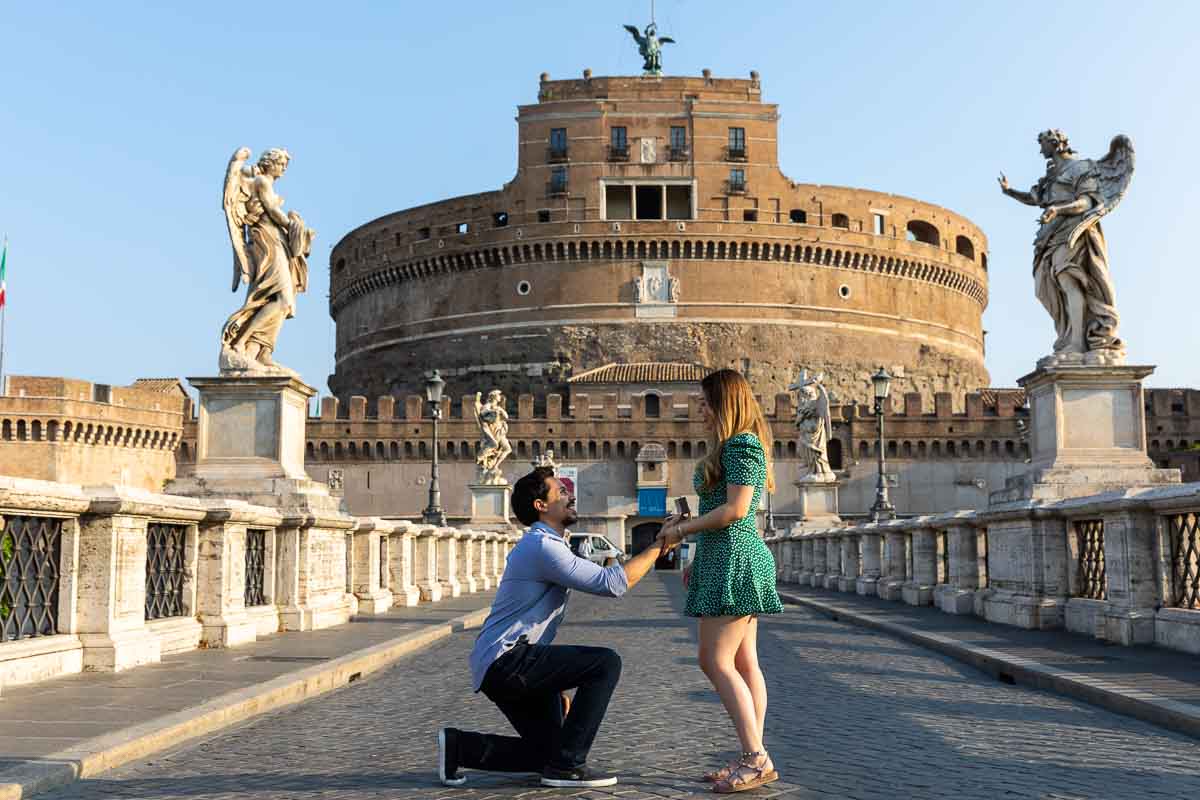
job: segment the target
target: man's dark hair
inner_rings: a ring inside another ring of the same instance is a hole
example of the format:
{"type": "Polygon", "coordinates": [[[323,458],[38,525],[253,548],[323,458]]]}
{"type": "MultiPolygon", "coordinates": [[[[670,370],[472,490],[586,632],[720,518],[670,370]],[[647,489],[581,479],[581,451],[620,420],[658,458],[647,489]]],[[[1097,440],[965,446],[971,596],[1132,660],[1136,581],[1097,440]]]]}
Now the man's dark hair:
{"type": "Polygon", "coordinates": [[[546,479],[554,476],[554,470],[550,467],[537,467],[530,473],[522,477],[515,483],[511,500],[513,512],[519,521],[528,527],[538,521],[539,513],[534,506],[534,500],[546,501],[549,493],[549,485],[546,479]]]}

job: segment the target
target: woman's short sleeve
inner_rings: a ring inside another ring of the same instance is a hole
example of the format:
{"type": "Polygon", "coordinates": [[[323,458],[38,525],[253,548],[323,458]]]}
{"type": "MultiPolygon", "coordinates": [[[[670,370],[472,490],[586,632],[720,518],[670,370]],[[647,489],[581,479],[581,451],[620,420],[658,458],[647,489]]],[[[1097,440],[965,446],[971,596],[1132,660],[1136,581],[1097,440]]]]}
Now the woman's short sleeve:
{"type": "Polygon", "coordinates": [[[765,453],[756,435],[745,433],[729,438],[723,447],[721,459],[726,483],[748,486],[762,485],[765,481],[766,475],[765,453]]]}

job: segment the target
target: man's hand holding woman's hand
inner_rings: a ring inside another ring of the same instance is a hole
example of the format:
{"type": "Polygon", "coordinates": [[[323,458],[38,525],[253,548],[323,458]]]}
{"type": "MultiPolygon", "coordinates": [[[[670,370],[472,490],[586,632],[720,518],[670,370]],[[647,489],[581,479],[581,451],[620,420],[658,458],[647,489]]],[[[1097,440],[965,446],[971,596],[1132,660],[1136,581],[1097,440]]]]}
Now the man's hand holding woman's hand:
{"type": "Polygon", "coordinates": [[[660,548],[660,554],[664,554],[678,546],[685,536],[679,529],[680,525],[687,517],[680,515],[672,515],[667,518],[659,532],[656,541],[660,548]]]}

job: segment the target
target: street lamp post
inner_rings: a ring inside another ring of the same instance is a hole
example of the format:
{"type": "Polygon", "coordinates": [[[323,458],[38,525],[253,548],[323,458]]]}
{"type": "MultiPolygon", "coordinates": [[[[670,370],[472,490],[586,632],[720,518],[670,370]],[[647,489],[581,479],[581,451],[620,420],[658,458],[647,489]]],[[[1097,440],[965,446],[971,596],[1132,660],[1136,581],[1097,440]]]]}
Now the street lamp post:
{"type": "Polygon", "coordinates": [[[871,509],[872,518],[876,522],[891,520],[896,516],[895,506],[889,500],[885,469],[884,413],[886,402],[889,396],[892,376],[881,366],[878,372],[871,377],[874,397],[874,412],[877,420],[878,472],[875,501],[871,509]]]}
{"type": "MultiPolygon", "coordinates": [[[[772,495],[768,492],[766,496],[766,507],[764,531],[764,536],[772,536],[776,531],[775,522],[773,513],[772,500],[772,495]]],[[[764,491],[766,490],[764,486],[764,491]]]]}
{"type": "Polygon", "coordinates": [[[445,382],[435,369],[432,375],[426,382],[425,391],[433,423],[432,436],[432,456],[428,506],[423,512],[423,522],[441,527],[446,527],[446,516],[440,502],[438,447],[438,423],[442,414],[441,401],[445,382]]]}

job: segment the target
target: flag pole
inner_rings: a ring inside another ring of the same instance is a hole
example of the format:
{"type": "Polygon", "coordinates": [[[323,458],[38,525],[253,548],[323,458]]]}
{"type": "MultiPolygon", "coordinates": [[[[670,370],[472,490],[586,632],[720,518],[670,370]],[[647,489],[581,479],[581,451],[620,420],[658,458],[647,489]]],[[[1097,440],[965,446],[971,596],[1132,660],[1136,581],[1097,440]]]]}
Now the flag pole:
{"type": "Polygon", "coordinates": [[[6,314],[7,309],[6,282],[6,266],[8,243],[8,239],[5,235],[0,253],[0,395],[6,394],[6,384],[4,371],[6,314]]]}

